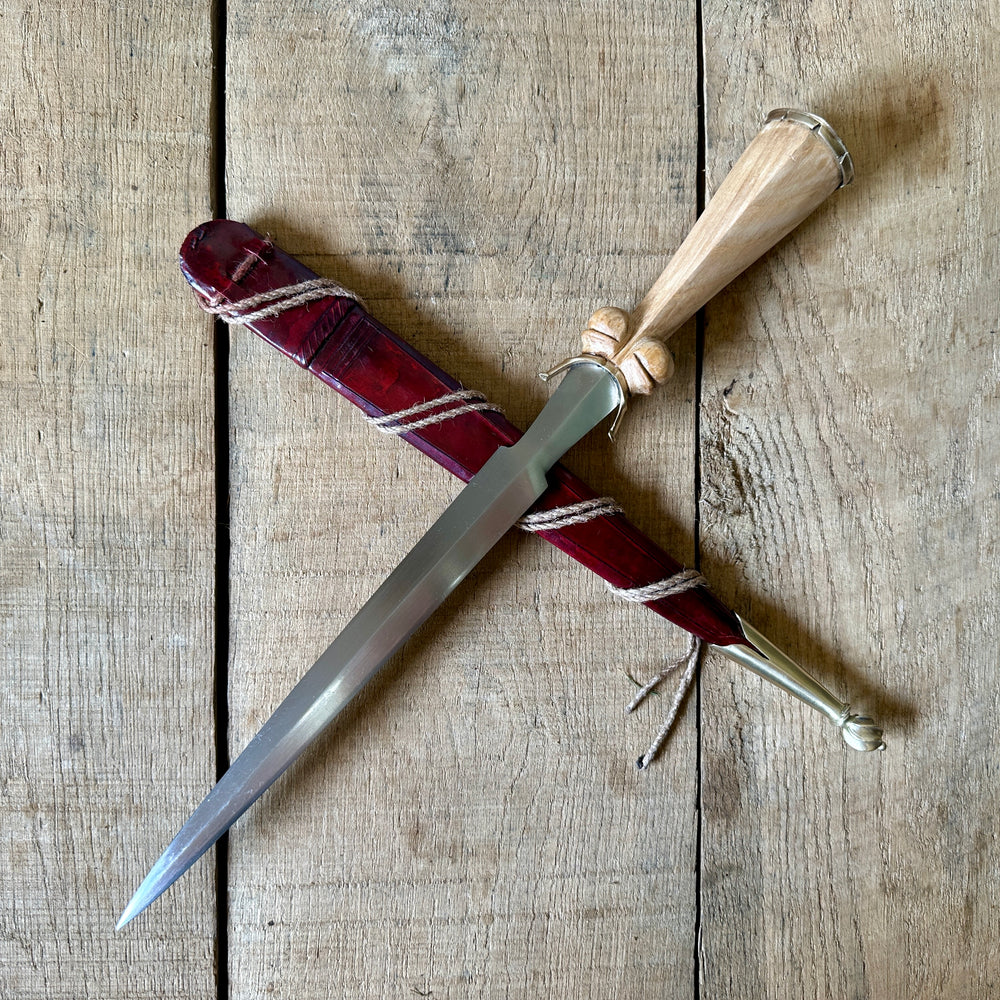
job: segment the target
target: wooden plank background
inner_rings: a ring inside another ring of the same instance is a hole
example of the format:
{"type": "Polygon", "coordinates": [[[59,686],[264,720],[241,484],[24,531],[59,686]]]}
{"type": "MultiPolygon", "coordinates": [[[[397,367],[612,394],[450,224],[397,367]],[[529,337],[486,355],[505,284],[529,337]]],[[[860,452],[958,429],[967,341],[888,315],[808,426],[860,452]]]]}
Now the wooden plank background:
{"type": "MultiPolygon", "coordinates": [[[[621,636],[643,613],[611,604],[601,583],[538,539],[511,534],[322,746],[231,839],[229,968],[233,996],[304,993],[476,995],[661,996],[665,974],[694,983],[696,748],[691,718],[653,782],[636,781],[633,762],[649,734],[649,717],[626,726],[621,715],[631,687],[624,670],[642,674],[678,636],[653,619],[642,630],[647,650],[619,649],[621,636]]],[[[664,57],[693,21],[694,7],[683,3],[653,19],[635,2],[624,27],[613,7],[523,9],[512,22],[475,3],[392,11],[378,4],[289,15],[278,3],[234,7],[227,47],[228,211],[266,230],[319,271],[354,285],[377,316],[526,424],[547,395],[536,373],[573,351],[598,289],[634,289],[655,274],[673,239],[693,222],[697,175],[696,54],[693,44],[664,57]],[[262,79],[255,71],[261,37],[275,31],[287,42],[280,61],[321,68],[337,52],[338,71],[262,79]],[[277,149],[291,148],[287,170],[273,171],[277,149]],[[277,106],[284,110],[271,135],[259,134],[277,106]]],[[[356,411],[244,331],[233,339],[233,641],[230,679],[233,746],[242,747],[298,671],[274,671],[274,661],[308,665],[460,487],[403,442],[374,435],[356,411]]],[[[634,421],[619,450],[597,440],[581,453],[577,467],[635,509],[638,484],[624,472],[630,452],[653,472],[642,428],[683,488],[661,492],[663,465],[655,471],[645,511],[675,520],[672,544],[691,559],[694,340],[688,335],[677,393],[634,421]]]]}
{"type": "Polygon", "coordinates": [[[0,20],[5,51],[0,263],[8,298],[0,367],[0,610],[8,668],[1,698],[0,996],[21,997],[777,997],[980,998],[997,992],[996,847],[1000,350],[997,346],[997,3],[847,2],[518,3],[490,10],[467,0],[339,5],[230,1],[214,5],[9,5],[0,20]],[[684,561],[698,561],[723,597],[828,684],[887,725],[886,754],[854,755],[819,716],[713,656],[662,757],[646,774],[632,766],[656,726],[663,698],[625,720],[632,683],[684,646],[684,636],[644,610],[611,601],[597,580],[536,538],[510,534],[331,732],[234,830],[220,872],[206,859],[121,934],[111,929],[132,888],[215,778],[218,717],[234,753],[457,489],[457,483],[400,441],[374,436],[352,407],[240,329],[217,358],[211,325],[192,303],[174,263],[183,234],[217,210],[265,230],[318,271],[355,287],[380,319],[526,424],[546,397],[534,374],[569,351],[593,306],[636,301],[770,108],[790,104],[826,113],[854,153],[858,177],[676,338],[678,373],[665,391],[634,406],[617,445],[592,435],[568,461],[684,561]],[[216,588],[216,560],[229,556],[230,595],[216,588]]]}
{"type": "Polygon", "coordinates": [[[113,935],[114,910],[177,822],[162,803],[195,801],[214,774],[213,700],[214,562],[213,387],[211,325],[179,311],[175,247],[191,217],[209,212],[211,22],[207,11],[169,2],[157,6],[154,29],[144,13],[51,3],[7,5],[2,17],[4,114],[1,266],[6,288],[0,373],[4,413],[0,435],[0,609],[6,666],[0,717],[3,853],[0,859],[0,996],[11,997],[205,996],[214,992],[215,881],[208,865],[177,891],[188,918],[179,922],[165,907],[135,936],[113,935]]]}

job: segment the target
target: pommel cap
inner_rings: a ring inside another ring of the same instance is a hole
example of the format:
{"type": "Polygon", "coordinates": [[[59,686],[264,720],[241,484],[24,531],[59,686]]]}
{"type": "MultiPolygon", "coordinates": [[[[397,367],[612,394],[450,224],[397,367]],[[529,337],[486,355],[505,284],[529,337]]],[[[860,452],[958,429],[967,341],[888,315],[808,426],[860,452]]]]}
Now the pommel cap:
{"type": "Polygon", "coordinates": [[[836,157],[840,173],[840,187],[844,187],[852,183],[854,176],[854,168],[852,159],[842,139],[826,120],[812,112],[780,107],[770,112],[765,121],[765,126],[773,122],[787,121],[804,125],[826,142],[836,157]]]}

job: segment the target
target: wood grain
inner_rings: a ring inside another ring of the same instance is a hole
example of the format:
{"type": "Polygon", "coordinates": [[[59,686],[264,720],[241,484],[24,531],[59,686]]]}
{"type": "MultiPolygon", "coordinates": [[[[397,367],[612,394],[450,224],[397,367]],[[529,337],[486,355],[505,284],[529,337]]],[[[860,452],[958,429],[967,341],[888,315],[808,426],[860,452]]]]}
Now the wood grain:
{"type": "Polygon", "coordinates": [[[7,5],[0,22],[5,108],[0,134],[5,180],[0,196],[3,235],[0,262],[5,288],[3,352],[0,356],[0,549],[0,620],[7,670],[0,693],[2,838],[0,873],[0,996],[13,998],[188,997],[213,994],[213,867],[195,872],[134,936],[114,935],[116,916],[188,804],[200,795],[213,775],[212,724],[213,619],[212,358],[209,326],[191,313],[175,272],[176,242],[190,217],[208,209],[209,10],[169,2],[157,6],[155,23],[127,6],[109,11],[55,3],[7,5]]]}
{"type": "MultiPolygon", "coordinates": [[[[737,283],[706,315],[702,386],[696,386],[693,324],[674,339],[678,371],[659,398],[634,404],[615,447],[595,435],[568,463],[623,504],[638,524],[690,563],[699,467],[701,564],[716,590],[834,690],[887,724],[887,753],[856,756],[811,712],[722,660],[711,660],[660,765],[642,775],[632,765],[658,722],[659,703],[627,721],[620,712],[634,685],[684,640],[643,609],[613,602],[577,565],[532,537],[508,537],[333,732],[233,831],[227,988],[232,997],[513,996],[977,998],[997,993],[997,703],[1000,354],[997,347],[998,3],[720,3],[684,4],[478,5],[466,2],[322,4],[228,1],[228,32],[213,32],[209,5],[16,4],[3,10],[0,269],[7,283],[0,377],[0,618],[8,673],[0,692],[3,861],[0,867],[0,997],[216,997],[214,867],[205,860],[121,936],[110,929],[129,892],[214,777],[214,516],[212,332],[175,271],[180,239],[210,212],[212,58],[226,56],[227,207],[321,271],[358,289],[378,316],[526,424],[546,397],[534,374],[568,352],[595,306],[636,302],[695,220],[701,100],[709,194],[773,106],[803,106],[828,116],[853,153],[858,178],[737,283]]],[[[374,435],[351,407],[248,334],[233,334],[231,745],[238,750],[319,651],[303,637],[336,632],[458,487],[404,444],[374,435]]]]}
{"type": "Polygon", "coordinates": [[[726,175],[692,229],[631,315],[615,308],[603,307],[594,312],[583,335],[584,350],[610,359],[621,372],[631,394],[647,394],[671,375],[674,365],[663,343],[720,291],[798,225],[845,182],[844,162],[850,162],[838,138],[822,120],[802,110],[772,112],[726,175]]]}
{"type": "Polygon", "coordinates": [[[703,682],[702,978],[704,996],[980,997],[996,994],[998,976],[996,877],[997,579],[998,469],[997,204],[991,179],[998,166],[997,113],[985,96],[998,86],[997,4],[827,4],[733,5],[705,3],[709,178],[717,183],[758,109],[792,100],[830,117],[854,156],[858,178],[708,312],[702,402],[703,569],[723,595],[769,636],[886,725],[886,754],[848,755],[794,705],[721,662],[708,663],[703,682]]]}
{"type": "MultiPolygon", "coordinates": [[[[579,567],[530,538],[509,537],[499,546],[322,744],[233,832],[231,857],[230,982],[234,997],[274,996],[690,996],[694,980],[694,730],[687,717],[662,768],[646,781],[633,764],[655,729],[657,705],[626,723],[621,711],[635,689],[624,671],[645,677],[682,638],[639,610],[615,605],[579,567]]],[[[695,217],[696,155],[693,4],[662,10],[513,5],[500,20],[478,4],[358,5],[337,14],[242,2],[230,7],[228,124],[230,214],[271,231],[286,249],[363,294],[372,312],[525,424],[545,397],[535,374],[576,349],[576,334],[596,304],[637,299],[695,217]],[[265,44],[286,69],[280,78],[258,76],[259,55],[265,44]]],[[[238,749],[321,650],[304,636],[336,632],[456,492],[456,485],[404,444],[374,436],[351,409],[248,335],[236,334],[233,349],[234,427],[232,742],[238,749]]],[[[691,557],[693,344],[690,330],[680,340],[676,391],[631,420],[628,470],[599,434],[573,458],[572,467],[606,487],[683,557],[691,557]],[[665,473],[683,484],[673,496],[660,489],[665,473]]]]}

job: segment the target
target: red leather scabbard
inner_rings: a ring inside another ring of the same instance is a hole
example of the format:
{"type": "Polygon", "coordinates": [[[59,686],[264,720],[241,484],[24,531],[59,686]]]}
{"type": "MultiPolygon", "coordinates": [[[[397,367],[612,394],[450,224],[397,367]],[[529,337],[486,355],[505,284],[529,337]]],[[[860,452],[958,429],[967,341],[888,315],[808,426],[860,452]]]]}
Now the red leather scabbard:
{"type": "MultiPolygon", "coordinates": [[[[383,326],[350,297],[331,296],[246,323],[259,336],[320,378],[372,417],[395,413],[461,389],[461,384],[383,326]]],[[[244,224],[217,219],[193,230],[182,244],[180,268],[203,302],[235,305],[259,294],[316,278],[316,274],[244,224]]],[[[620,514],[600,516],[584,523],[537,532],[617,588],[640,587],[673,576],[684,568],[620,514]]],[[[469,481],[499,446],[512,445],[522,434],[505,417],[494,411],[473,411],[399,435],[464,481],[469,481]]],[[[708,642],[720,645],[747,643],[738,619],[706,586],[647,603],[648,608],[708,642]]],[[[560,464],[549,473],[550,487],[532,511],[552,510],[596,498],[597,494],[560,464]]]]}

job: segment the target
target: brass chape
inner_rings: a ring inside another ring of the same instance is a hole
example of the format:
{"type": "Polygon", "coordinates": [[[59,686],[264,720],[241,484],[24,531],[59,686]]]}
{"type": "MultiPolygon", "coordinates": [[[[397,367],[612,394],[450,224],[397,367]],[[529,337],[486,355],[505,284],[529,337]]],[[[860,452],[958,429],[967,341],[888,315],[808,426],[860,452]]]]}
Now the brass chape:
{"type": "Polygon", "coordinates": [[[850,706],[838,699],[786,654],[744,620],[739,620],[749,644],[713,645],[711,648],[773,683],[830,719],[838,729],[846,744],[853,749],[866,752],[886,749],[882,729],[869,717],[852,714],[850,706]]]}

